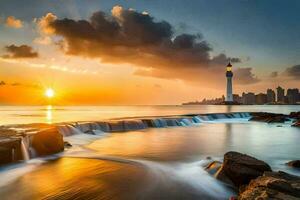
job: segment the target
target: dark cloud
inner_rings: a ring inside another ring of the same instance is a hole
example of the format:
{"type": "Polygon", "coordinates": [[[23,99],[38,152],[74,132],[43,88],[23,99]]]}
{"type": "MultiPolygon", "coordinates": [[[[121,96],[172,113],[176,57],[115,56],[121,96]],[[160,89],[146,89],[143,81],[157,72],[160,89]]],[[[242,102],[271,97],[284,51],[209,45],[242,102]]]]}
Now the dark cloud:
{"type": "Polygon", "coordinates": [[[33,50],[33,48],[27,45],[23,45],[17,46],[13,44],[13,45],[6,46],[5,49],[8,54],[2,56],[2,57],[7,58],[34,58],[38,57],[38,53],[33,50]]]}
{"type": "Polygon", "coordinates": [[[0,86],[3,86],[7,84],[3,81],[0,81],[0,86]]]}
{"type": "Polygon", "coordinates": [[[25,87],[38,89],[42,87],[41,86],[37,84],[26,84],[17,82],[9,83],[8,83],[4,81],[0,81],[0,87],[2,86],[6,86],[21,87],[25,87]]]}
{"type": "Polygon", "coordinates": [[[241,59],[239,58],[232,58],[228,57],[224,54],[219,54],[219,55],[214,57],[212,60],[212,61],[214,64],[224,66],[224,64],[226,64],[230,61],[232,63],[240,63],[241,61],[241,59]]]}
{"type": "Polygon", "coordinates": [[[42,87],[40,85],[36,84],[28,84],[24,83],[14,82],[15,83],[11,83],[10,85],[16,87],[25,87],[30,88],[39,89],[42,87]]]}
{"type": "Polygon", "coordinates": [[[239,58],[229,58],[229,60],[233,63],[237,63],[241,62],[241,59],[239,58]]]}
{"type": "Polygon", "coordinates": [[[157,88],[161,88],[163,87],[159,84],[154,84],[154,87],[157,88]]]}
{"type": "Polygon", "coordinates": [[[278,72],[276,71],[272,72],[271,71],[270,77],[272,78],[276,78],[278,76],[278,72]]]}
{"type": "Polygon", "coordinates": [[[169,23],[165,21],[158,21],[145,12],[141,13],[131,9],[124,9],[119,6],[115,6],[112,10],[112,14],[109,15],[101,11],[96,12],[87,20],[59,19],[54,15],[49,13],[44,17],[40,21],[42,28],[55,35],[62,36],[62,42],[65,53],[72,55],[95,58],[100,58],[102,62],[113,63],[129,63],[140,67],[136,74],[142,75],[144,70],[148,70],[147,75],[152,74],[152,76],[169,78],[186,79],[191,80],[190,77],[196,73],[200,74],[201,70],[225,66],[230,59],[232,63],[242,62],[239,58],[230,58],[224,54],[220,54],[213,57],[211,54],[213,50],[210,44],[203,38],[201,34],[191,34],[183,33],[177,36],[174,32],[174,27],[169,23]],[[172,70],[176,70],[176,72],[170,73],[165,73],[172,70]],[[152,70],[149,74],[149,69],[152,70]]]}
{"type": "Polygon", "coordinates": [[[11,86],[21,86],[23,84],[16,82],[14,83],[12,83],[11,86]]]}
{"type": "Polygon", "coordinates": [[[289,68],[286,69],[284,73],[286,75],[293,78],[298,79],[300,78],[300,65],[297,65],[293,66],[289,68]]]}
{"type": "Polygon", "coordinates": [[[240,84],[251,84],[256,83],[260,81],[252,72],[252,68],[236,68],[238,69],[234,70],[235,81],[240,84]]]}

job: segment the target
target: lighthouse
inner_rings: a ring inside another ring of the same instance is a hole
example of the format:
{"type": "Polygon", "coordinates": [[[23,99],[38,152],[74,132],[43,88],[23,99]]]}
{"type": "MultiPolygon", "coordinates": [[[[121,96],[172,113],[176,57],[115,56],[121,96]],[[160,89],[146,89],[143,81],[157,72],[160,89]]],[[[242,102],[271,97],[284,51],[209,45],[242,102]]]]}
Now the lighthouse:
{"type": "Polygon", "coordinates": [[[232,87],[232,79],[233,75],[232,70],[232,66],[230,62],[229,62],[226,68],[226,72],[227,84],[227,89],[226,93],[227,92],[225,101],[229,103],[233,102],[232,87]]]}

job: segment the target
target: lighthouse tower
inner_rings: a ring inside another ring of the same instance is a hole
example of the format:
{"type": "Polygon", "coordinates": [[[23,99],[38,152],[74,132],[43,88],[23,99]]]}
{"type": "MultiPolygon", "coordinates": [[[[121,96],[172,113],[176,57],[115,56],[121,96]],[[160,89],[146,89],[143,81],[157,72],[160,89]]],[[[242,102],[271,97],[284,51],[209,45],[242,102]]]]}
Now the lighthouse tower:
{"type": "Polygon", "coordinates": [[[226,72],[227,84],[227,89],[226,93],[227,92],[225,101],[231,103],[229,102],[233,102],[232,86],[232,79],[233,75],[232,70],[232,66],[230,62],[229,62],[226,68],[226,72]]]}

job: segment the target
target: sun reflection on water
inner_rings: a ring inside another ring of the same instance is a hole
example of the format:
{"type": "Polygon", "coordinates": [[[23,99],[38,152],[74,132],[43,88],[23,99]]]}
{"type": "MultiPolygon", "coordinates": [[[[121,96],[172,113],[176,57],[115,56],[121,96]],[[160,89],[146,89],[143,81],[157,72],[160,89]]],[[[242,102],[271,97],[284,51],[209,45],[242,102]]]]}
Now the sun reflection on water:
{"type": "Polygon", "coordinates": [[[52,112],[53,110],[52,105],[48,105],[46,109],[46,120],[48,124],[52,124],[52,118],[53,120],[52,112]]]}

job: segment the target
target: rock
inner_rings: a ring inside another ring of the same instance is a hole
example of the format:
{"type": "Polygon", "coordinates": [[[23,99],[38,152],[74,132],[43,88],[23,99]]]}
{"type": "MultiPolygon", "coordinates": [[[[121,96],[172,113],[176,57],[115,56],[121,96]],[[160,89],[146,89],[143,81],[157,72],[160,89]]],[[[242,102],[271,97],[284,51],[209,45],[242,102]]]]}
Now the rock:
{"type": "Polygon", "coordinates": [[[300,200],[300,177],[291,175],[284,172],[278,171],[280,172],[266,172],[261,176],[251,181],[244,191],[239,194],[238,200],[267,200],[271,199],[278,200],[300,200]]]}
{"type": "Polygon", "coordinates": [[[6,164],[11,162],[13,161],[12,150],[6,147],[0,147],[0,165],[6,164]]]}
{"type": "Polygon", "coordinates": [[[300,120],[300,111],[298,112],[291,112],[289,116],[291,118],[297,119],[300,120]]]}
{"type": "Polygon", "coordinates": [[[36,133],[37,134],[32,135],[32,146],[35,150],[39,157],[40,156],[41,156],[53,154],[60,152],[64,150],[64,145],[63,136],[59,133],[57,128],[49,128],[36,133]]]}
{"type": "Polygon", "coordinates": [[[215,175],[220,168],[221,168],[222,164],[222,162],[217,161],[213,161],[209,163],[205,168],[205,169],[209,174],[214,175],[215,175]]]}
{"type": "Polygon", "coordinates": [[[151,128],[155,127],[155,125],[152,119],[142,119],[143,123],[146,124],[147,127],[151,128]]]}
{"type": "Polygon", "coordinates": [[[231,151],[233,152],[227,152],[224,156],[224,161],[222,166],[217,173],[216,176],[219,180],[224,181],[225,181],[225,183],[231,182],[238,188],[243,185],[248,184],[251,180],[256,178],[260,176],[266,171],[271,171],[271,167],[266,163],[253,157],[247,155],[231,151]],[[229,179],[230,181],[226,180],[229,179]]]}
{"type": "Polygon", "coordinates": [[[71,148],[72,146],[69,142],[65,141],[64,142],[64,147],[67,148],[71,148]]]}
{"type": "Polygon", "coordinates": [[[22,160],[21,143],[21,138],[7,137],[9,138],[1,138],[0,141],[0,165],[7,164],[18,161],[18,160],[22,160]]]}
{"type": "Polygon", "coordinates": [[[228,186],[233,187],[231,188],[236,188],[236,186],[233,182],[226,174],[223,168],[223,164],[222,166],[217,172],[214,176],[215,176],[215,178],[224,183],[228,186]]]}
{"type": "Polygon", "coordinates": [[[209,173],[209,174],[213,176],[217,179],[224,183],[225,185],[231,187],[229,188],[233,188],[235,187],[232,181],[225,175],[223,170],[221,170],[222,166],[222,162],[218,161],[213,161],[209,163],[203,168],[209,173]]]}
{"type": "Polygon", "coordinates": [[[291,161],[287,163],[286,164],[291,167],[300,168],[300,160],[294,160],[292,161],[291,161]]]}
{"type": "Polygon", "coordinates": [[[283,122],[289,121],[289,119],[287,115],[282,114],[268,113],[261,112],[259,113],[252,113],[252,117],[249,119],[252,121],[257,121],[271,123],[285,123],[283,122]]]}
{"type": "Polygon", "coordinates": [[[268,119],[267,122],[268,123],[283,123],[290,120],[285,116],[278,115],[280,116],[276,116],[268,119]]]}
{"type": "Polygon", "coordinates": [[[299,120],[292,125],[292,126],[296,127],[300,127],[300,120],[299,120]]]}
{"type": "Polygon", "coordinates": [[[124,124],[123,121],[109,121],[108,124],[110,128],[110,131],[113,132],[124,132],[125,130],[124,124]]]}

